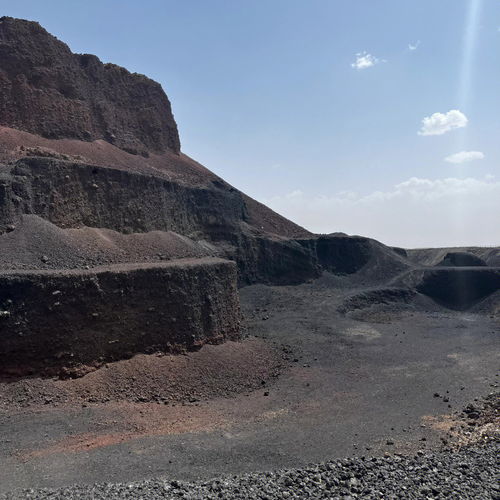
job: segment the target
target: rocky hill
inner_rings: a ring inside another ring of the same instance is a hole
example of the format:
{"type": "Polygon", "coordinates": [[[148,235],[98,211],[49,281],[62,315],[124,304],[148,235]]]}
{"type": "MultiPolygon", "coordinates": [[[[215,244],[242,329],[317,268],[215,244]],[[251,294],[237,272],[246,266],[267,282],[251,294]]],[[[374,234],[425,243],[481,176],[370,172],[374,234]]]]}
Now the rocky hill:
{"type": "Polygon", "coordinates": [[[265,282],[298,283],[317,275],[319,269],[313,253],[293,238],[311,234],[243,194],[181,152],[179,136],[168,98],[158,83],[113,64],[103,64],[96,56],[76,54],[35,22],[3,17],[0,21],[0,298],[0,346],[3,374],[20,376],[33,373],[76,375],[107,361],[129,357],[139,352],[176,352],[239,337],[239,309],[237,283],[265,282]]]}

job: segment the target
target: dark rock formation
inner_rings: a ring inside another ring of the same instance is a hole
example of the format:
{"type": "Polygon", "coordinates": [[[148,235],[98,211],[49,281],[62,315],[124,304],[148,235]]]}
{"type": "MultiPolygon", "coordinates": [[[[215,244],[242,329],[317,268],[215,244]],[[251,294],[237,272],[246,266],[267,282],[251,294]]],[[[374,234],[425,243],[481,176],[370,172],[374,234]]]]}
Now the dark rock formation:
{"type": "Polygon", "coordinates": [[[429,270],[423,273],[423,278],[420,284],[416,287],[417,291],[430,297],[439,303],[451,309],[460,310],[465,310],[469,308],[477,302],[492,294],[500,289],[500,269],[468,269],[452,268],[448,270],[444,269],[440,270],[429,270]]]}
{"type": "Polygon", "coordinates": [[[103,65],[93,56],[77,56],[36,23],[2,17],[0,26],[0,124],[8,127],[0,131],[0,194],[0,232],[10,231],[25,214],[36,215],[62,228],[89,227],[107,228],[125,233],[159,231],[173,231],[197,241],[206,240],[218,247],[217,254],[238,261],[240,283],[297,283],[317,276],[320,272],[315,256],[294,241],[295,236],[309,236],[308,232],[235,189],[200,165],[180,153],[176,127],[167,98],[157,83],[112,65],[103,65]],[[128,154],[122,150],[142,152],[144,156],[128,154]]]}
{"type": "Polygon", "coordinates": [[[459,310],[468,310],[477,303],[494,294],[500,290],[500,268],[485,267],[469,268],[454,267],[432,268],[425,268],[413,269],[400,276],[393,284],[397,286],[412,289],[431,298],[437,303],[450,309],[459,310]]]}
{"type": "Polygon", "coordinates": [[[214,343],[239,337],[239,302],[236,284],[236,267],[234,263],[220,259],[207,258],[203,259],[189,259],[154,265],[134,264],[90,270],[8,272],[0,273],[0,374],[25,375],[33,372],[70,374],[83,365],[97,366],[103,362],[127,358],[137,353],[174,352],[197,348],[206,343],[214,343]]]}
{"type": "Polygon", "coordinates": [[[143,175],[125,171],[47,158],[32,157],[18,161],[13,167],[0,170],[3,174],[0,184],[0,211],[4,228],[21,214],[36,214],[61,227],[103,227],[126,233],[143,232],[154,230],[173,231],[190,236],[198,235],[211,235],[215,240],[221,232],[233,233],[237,223],[245,218],[245,208],[240,192],[211,188],[189,187],[157,177],[143,175]]]}
{"type": "Polygon", "coordinates": [[[444,260],[437,264],[439,266],[453,266],[464,267],[487,266],[487,264],[484,260],[477,256],[470,253],[464,252],[450,252],[445,255],[444,260]]]}
{"type": "Polygon", "coordinates": [[[468,254],[465,258],[466,266],[476,265],[482,261],[488,266],[495,267],[500,267],[500,247],[457,247],[453,248],[428,248],[407,250],[407,254],[408,260],[418,265],[435,266],[447,265],[444,261],[448,255],[458,255],[458,257],[452,257],[453,261],[459,264],[453,264],[448,260],[448,264],[461,266],[460,262],[464,262],[464,257],[461,257],[462,254],[468,254]],[[473,260],[468,256],[476,257],[481,260],[473,260]]]}
{"type": "Polygon", "coordinates": [[[5,232],[16,225],[21,215],[34,214],[62,228],[94,227],[110,229],[124,233],[144,233],[152,231],[172,231],[196,240],[207,240],[217,245],[218,255],[238,261],[241,284],[259,282],[281,284],[299,283],[319,275],[319,268],[314,254],[292,239],[269,235],[263,235],[245,222],[248,217],[246,201],[240,192],[224,184],[211,185],[207,187],[189,186],[157,177],[50,158],[30,157],[18,161],[13,165],[0,168],[0,231],[5,232]]]}
{"type": "Polygon", "coordinates": [[[337,235],[295,239],[262,233],[248,223],[247,199],[240,192],[224,184],[212,184],[206,187],[189,186],[157,177],[50,158],[28,157],[0,170],[0,231],[8,231],[23,214],[35,214],[62,228],[96,227],[110,229],[124,233],[144,233],[157,230],[177,232],[196,241],[205,240],[216,246],[218,255],[238,262],[240,283],[297,284],[318,276],[324,270],[339,274],[351,274],[359,271],[369,264],[370,273],[374,277],[390,268],[392,274],[407,268],[402,258],[388,247],[368,238],[337,235]]]}
{"type": "Polygon", "coordinates": [[[159,84],[142,75],[130,73],[123,68],[112,64],[103,64],[96,56],[85,54],[73,54],[67,46],[48,33],[37,23],[2,16],[0,20],[0,124],[53,139],[70,138],[88,141],[103,139],[127,151],[146,155],[150,152],[180,151],[180,141],[168,98],[159,84]]]}
{"type": "Polygon", "coordinates": [[[358,236],[349,236],[339,233],[328,235],[323,235],[310,238],[301,238],[296,240],[311,253],[319,269],[341,275],[349,275],[358,273],[371,280],[386,279],[407,269],[409,265],[399,252],[372,239],[358,236]]]}
{"type": "Polygon", "coordinates": [[[352,237],[345,235],[335,235],[331,236],[319,236],[321,237],[305,240],[300,240],[303,245],[310,247],[313,252],[317,257],[319,265],[326,270],[334,273],[343,274],[351,274],[360,270],[370,259],[373,253],[371,243],[369,239],[360,237],[352,237]]]}

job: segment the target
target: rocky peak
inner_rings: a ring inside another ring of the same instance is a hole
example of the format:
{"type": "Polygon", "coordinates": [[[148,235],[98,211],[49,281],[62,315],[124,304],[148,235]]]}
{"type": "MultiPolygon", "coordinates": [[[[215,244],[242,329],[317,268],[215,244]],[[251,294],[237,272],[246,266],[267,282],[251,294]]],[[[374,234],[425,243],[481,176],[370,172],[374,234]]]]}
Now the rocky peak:
{"type": "Polygon", "coordinates": [[[94,55],[72,53],[68,46],[50,34],[37,23],[8,17],[0,17],[0,125],[26,131],[46,138],[57,139],[67,138],[88,141],[102,139],[130,153],[146,155],[150,152],[159,153],[169,150],[176,153],[180,151],[179,136],[169,100],[157,82],[113,64],[104,64],[94,55]]]}

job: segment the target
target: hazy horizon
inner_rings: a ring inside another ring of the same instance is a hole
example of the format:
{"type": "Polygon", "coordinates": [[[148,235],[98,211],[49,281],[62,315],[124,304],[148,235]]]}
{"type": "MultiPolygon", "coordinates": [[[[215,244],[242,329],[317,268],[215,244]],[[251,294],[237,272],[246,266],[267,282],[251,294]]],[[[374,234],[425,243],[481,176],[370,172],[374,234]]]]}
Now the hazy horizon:
{"type": "Polygon", "coordinates": [[[306,3],[296,0],[187,2],[154,0],[140,4],[130,1],[105,3],[93,0],[80,4],[57,0],[43,4],[34,0],[1,1],[1,14],[37,21],[76,52],[94,53],[104,62],[112,62],[160,81],[170,100],[178,124],[183,151],[241,190],[313,232],[342,232],[372,237],[390,245],[407,247],[500,246],[500,193],[498,93],[498,49],[500,42],[500,3],[489,0],[455,0],[403,2],[395,0],[351,2],[312,0],[306,3]]]}

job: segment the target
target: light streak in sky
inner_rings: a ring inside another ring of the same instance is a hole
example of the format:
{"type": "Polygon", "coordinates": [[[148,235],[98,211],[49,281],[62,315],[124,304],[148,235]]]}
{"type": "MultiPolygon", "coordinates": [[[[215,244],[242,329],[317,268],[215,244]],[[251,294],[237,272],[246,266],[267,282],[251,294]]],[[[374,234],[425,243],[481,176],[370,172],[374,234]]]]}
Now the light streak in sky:
{"type": "MultiPolygon", "coordinates": [[[[463,44],[463,52],[457,92],[457,109],[466,114],[468,114],[474,74],[474,61],[480,24],[480,19],[483,0],[469,0],[465,22],[463,44]]],[[[455,146],[456,152],[467,148],[467,130],[463,129],[457,133],[455,146]]]]}
{"type": "Polygon", "coordinates": [[[474,58],[480,21],[480,17],[482,5],[482,0],[470,0],[466,20],[464,38],[462,63],[459,82],[458,97],[459,110],[466,111],[470,95],[473,75],[474,58]]]}

